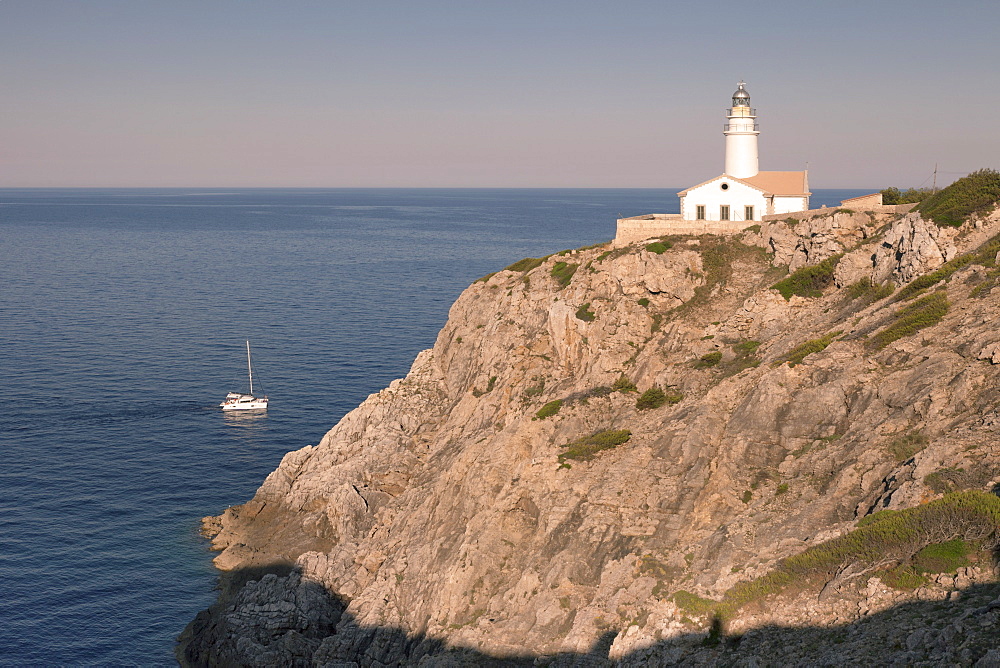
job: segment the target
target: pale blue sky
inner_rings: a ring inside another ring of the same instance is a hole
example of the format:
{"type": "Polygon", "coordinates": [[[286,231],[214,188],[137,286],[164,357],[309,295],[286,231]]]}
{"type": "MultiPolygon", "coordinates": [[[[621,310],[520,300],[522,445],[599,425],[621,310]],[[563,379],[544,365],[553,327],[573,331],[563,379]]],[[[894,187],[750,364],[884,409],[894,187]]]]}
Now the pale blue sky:
{"type": "Polygon", "coordinates": [[[738,80],[744,78],[759,114],[761,169],[809,169],[812,188],[926,186],[937,162],[941,183],[978,168],[1000,163],[1000,2],[968,0],[741,2],[427,1],[79,0],[0,0],[0,187],[101,186],[310,187],[395,186],[598,187],[685,187],[722,172],[724,112],[738,80]]]}

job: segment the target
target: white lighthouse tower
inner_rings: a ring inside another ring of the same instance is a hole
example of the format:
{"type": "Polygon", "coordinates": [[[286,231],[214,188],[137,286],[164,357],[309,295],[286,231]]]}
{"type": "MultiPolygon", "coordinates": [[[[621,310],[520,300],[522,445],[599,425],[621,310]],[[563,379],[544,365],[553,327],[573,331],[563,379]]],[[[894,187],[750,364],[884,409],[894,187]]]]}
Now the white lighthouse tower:
{"type": "Polygon", "coordinates": [[[732,97],[732,106],[727,113],[728,123],[724,126],[725,144],[725,174],[740,179],[756,176],[759,170],[757,138],[759,134],[759,127],[756,123],[756,110],[750,107],[750,97],[745,88],[744,81],[739,81],[738,88],[732,97]]]}

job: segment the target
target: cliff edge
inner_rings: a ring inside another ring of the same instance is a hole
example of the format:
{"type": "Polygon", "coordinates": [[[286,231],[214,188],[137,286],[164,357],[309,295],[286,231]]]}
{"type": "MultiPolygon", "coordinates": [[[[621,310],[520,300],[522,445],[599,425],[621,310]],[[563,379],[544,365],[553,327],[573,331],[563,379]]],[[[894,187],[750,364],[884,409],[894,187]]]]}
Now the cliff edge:
{"type": "Polygon", "coordinates": [[[940,227],[914,214],[828,210],[809,218],[767,222],[732,236],[668,236],[618,248],[602,245],[519,262],[472,284],[457,300],[433,348],[418,354],[410,372],[345,416],[318,444],[288,453],[251,500],[204,522],[225,577],[219,601],[188,626],[177,650],[182,664],[395,665],[754,665],[771,661],[779,647],[790,664],[862,665],[882,659],[999,665],[1000,599],[994,555],[1000,523],[1000,444],[999,211],[956,228],[940,227]]]}

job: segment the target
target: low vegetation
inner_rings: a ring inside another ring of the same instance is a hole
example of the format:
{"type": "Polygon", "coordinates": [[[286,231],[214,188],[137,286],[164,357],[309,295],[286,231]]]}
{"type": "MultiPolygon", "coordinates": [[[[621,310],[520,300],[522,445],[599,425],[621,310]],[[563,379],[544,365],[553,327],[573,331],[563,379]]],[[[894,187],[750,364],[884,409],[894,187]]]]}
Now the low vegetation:
{"type": "Polygon", "coordinates": [[[562,400],[557,399],[549,402],[536,412],[535,417],[538,419],[544,419],[556,415],[564,404],[562,400]]]}
{"type": "Polygon", "coordinates": [[[718,286],[723,286],[731,280],[734,268],[741,263],[758,264],[762,266],[769,266],[769,257],[767,251],[760,247],[744,244],[735,238],[712,235],[703,235],[699,237],[699,250],[701,255],[704,284],[695,288],[694,297],[674,309],[681,313],[703,306],[708,303],[709,297],[718,286]]]}
{"type": "Polygon", "coordinates": [[[612,386],[612,391],[625,392],[633,392],[637,391],[636,385],[626,376],[623,373],[614,383],[612,386]]]}
{"type": "Polygon", "coordinates": [[[594,458],[598,452],[614,448],[628,441],[631,436],[631,430],[610,430],[602,431],[586,437],[578,439],[562,446],[563,452],[558,457],[559,464],[565,464],[567,460],[588,461],[594,458]]]}
{"type": "Polygon", "coordinates": [[[842,331],[836,331],[827,334],[817,339],[809,340],[797,346],[789,352],[775,361],[775,367],[787,362],[792,367],[801,363],[809,355],[825,350],[836,337],[842,334],[842,331]]]}
{"type": "Polygon", "coordinates": [[[782,280],[770,287],[779,291],[786,300],[790,299],[792,295],[797,295],[810,298],[821,297],[823,289],[833,284],[834,270],[844,254],[837,254],[815,265],[808,265],[797,270],[782,280]]]}
{"type": "Polygon", "coordinates": [[[940,322],[949,310],[950,304],[945,293],[940,291],[923,297],[897,310],[892,323],[868,341],[869,347],[875,350],[881,350],[897,340],[911,335],[920,330],[931,326],[940,322]]]}
{"type": "Polygon", "coordinates": [[[956,271],[970,264],[975,264],[990,268],[996,268],[996,256],[1000,251],[1000,235],[996,235],[984,243],[980,247],[973,251],[954,258],[933,271],[918,277],[905,286],[897,293],[896,300],[901,301],[917,296],[938,283],[950,278],[956,271]]]}
{"type": "Polygon", "coordinates": [[[555,279],[558,284],[560,289],[564,288],[569,284],[579,265],[575,263],[568,263],[560,261],[554,264],[549,274],[555,279]]]}
{"type": "Polygon", "coordinates": [[[891,283],[877,285],[873,283],[870,278],[865,278],[847,287],[845,293],[848,300],[862,300],[866,304],[870,304],[885,298],[891,296],[896,287],[891,283]]]}
{"type": "Polygon", "coordinates": [[[934,491],[942,494],[961,490],[981,488],[992,480],[996,472],[990,468],[980,467],[970,470],[959,467],[945,467],[925,476],[924,484],[934,491]]]}
{"type": "Polygon", "coordinates": [[[927,437],[918,432],[911,432],[895,439],[889,442],[886,447],[888,452],[897,462],[901,463],[908,460],[927,446],[928,442],[927,437]]]}
{"type": "Polygon", "coordinates": [[[929,218],[939,226],[959,227],[973,215],[985,215],[994,210],[1000,200],[1000,173],[992,169],[981,169],[960,179],[938,192],[924,199],[917,208],[923,217],[929,218]]]}
{"type": "Polygon", "coordinates": [[[592,305],[588,302],[580,306],[575,313],[576,318],[585,322],[593,322],[596,318],[596,314],[588,309],[592,305]]]}
{"type": "Polygon", "coordinates": [[[478,398],[490,392],[494,389],[497,378],[496,376],[491,376],[488,380],[487,386],[484,390],[480,390],[475,388],[472,391],[473,395],[478,398]]]}
{"type": "Polygon", "coordinates": [[[699,369],[712,368],[719,364],[723,355],[721,351],[712,351],[701,356],[694,364],[694,368],[699,369]]]}
{"type": "Polygon", "coordinates": [[[902,191],[894,187],[890,187],[880,191],[882,196],[882,201],[883,205],[893,205],[915,203],[921,202],[932,194],[932,190],[928,188],[912,188],[902,191]]]}
{"type": "Polygon", "coordinates": [[[682,400],[684,395],[676,388],[670,387],[665,389],[655,385],[642,393],[635,403],[638,410],[646,410],[658,408],[666,404],[674,404],[678,403],[682,400]]]}
{"type": "Polygon", "coordinates": [[[519,272],[527,272],[541,265],[547,257],[539,258],[526,257],[506,267],[505,270],[519,272]]]}
{"type": "Polygon", "coordinates": [[[668,250],[672,247],[672,243],[668,241],[657,241],[648,244],[645,246],[645,250],[658,254],[661,254],[668,250]]]}
{"type": "Polygon", "coordinates": [[[1000,497],[980,491],[964,491],[946,495],[940,499],[916,507],[898,511],[882,511],[866,518],[851,532],[820,544],[780,561],[772,571],[763,576],[736,584],[725,593],[721,601],[710,601],[684,591],[675,592],[673,599],[681,608],[699,616],[711,615],[725,619],[747,604],[781,592],[789,588],[817,586],[841,574],[852,572],[858,577],[870,574],[884,575],[901,566],[910,568],[914,572],[948,572],[961,565],[969,549],[992,550],[1000,543],[1000,497]]]}

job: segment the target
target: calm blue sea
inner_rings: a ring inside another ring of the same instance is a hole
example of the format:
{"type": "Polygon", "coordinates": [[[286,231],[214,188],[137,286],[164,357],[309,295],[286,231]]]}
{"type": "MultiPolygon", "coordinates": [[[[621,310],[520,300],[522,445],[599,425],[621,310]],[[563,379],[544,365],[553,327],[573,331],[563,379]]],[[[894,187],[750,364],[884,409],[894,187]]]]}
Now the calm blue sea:
{"type": "MultiPolygon", "coordinates": [[[[287,451],[313,444],[351,408],[407,371],[417,351],[431,346],[453,300],[473,280],[525,256],[539,256],[612,238],[616,216],[677,211],[676,190],[339,189],[335,190],[17,190],[0,191],[0,494],[0,665],[173,664],[173,640],[194,615],[213,601],[215,576],[206,542],[197,535],[200,518],[246,500],[287,451]],[[265,416],[231,416],[216,409],[224,394],[242,381],[245,338],[252,340],[255,370],[272,403],[265,416]]],[[[832,204],[865,190],[817,191],[813,204],[832,204]]]]}

